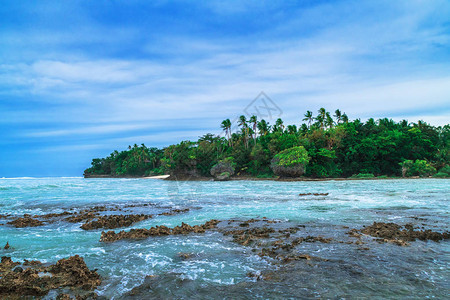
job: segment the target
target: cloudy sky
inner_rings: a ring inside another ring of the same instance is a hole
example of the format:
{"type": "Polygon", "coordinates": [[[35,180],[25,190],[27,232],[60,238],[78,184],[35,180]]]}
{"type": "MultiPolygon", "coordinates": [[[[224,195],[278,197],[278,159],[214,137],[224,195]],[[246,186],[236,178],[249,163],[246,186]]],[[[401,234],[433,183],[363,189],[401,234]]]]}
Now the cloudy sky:
{"type": "Polygon", "coordinates": [[[106,1],[29,1],[5,0],[0,8],[0,177],[27,176],[80,176],[92,158],[106,156],[115,149],[121,150],[134,143],[160,147],[186,139],[195,139],[206,132],[220,133],[219,124],[225,118],[232,119],[242,114],[249,103],[263,90],[281,110],[284,122],[299,124],[306,109],[315,111],[322,106],[333,111],[338,107],[352,118],[387,117],[397,120],[406,119],[412,122],[422,119],[434,125],[447,124],[450,118],[450,4],[449,0],[361,1],[161,1],[112,0],[106,1]]]}

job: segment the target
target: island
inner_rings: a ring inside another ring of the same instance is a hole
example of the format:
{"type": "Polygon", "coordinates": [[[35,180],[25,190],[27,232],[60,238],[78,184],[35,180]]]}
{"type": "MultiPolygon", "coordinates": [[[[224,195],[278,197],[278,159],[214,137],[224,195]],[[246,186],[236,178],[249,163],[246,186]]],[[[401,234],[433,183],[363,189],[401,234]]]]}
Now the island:
{"type": "Polygon", "coordinates": [[[359,119],[351,121],[346,114],[337,109],[333,115],[324,108],[320,108],[316,116],[312,111],[307,111],[302,118],[303,123],[299,126],[286,124],[279,117],[273,125],[263,119],[259,120],[257,116],[252,116],[248,119],[243,115],[239,117],[236,130],[229,118],[219,124],[223,130],[223,136],[207,133],[196,141],[184,141],[161,149],[136,144],[123,151],[114,151],[107,157],[93,159],[90,167],[84,171],[84,177],[143,177],[170,174],[170,178],[189,180],[209,179],[222,180],[249,178],[258,179],[303,179],[308,180],[332,178],[375,179],[406,177],[428,177],[443,178],[450,177],[450,124],[436,127],[422,121],[410,123],[406,120],[396,122],[387,118],[377,119],[371,118],[364,122],[359,119]]]}

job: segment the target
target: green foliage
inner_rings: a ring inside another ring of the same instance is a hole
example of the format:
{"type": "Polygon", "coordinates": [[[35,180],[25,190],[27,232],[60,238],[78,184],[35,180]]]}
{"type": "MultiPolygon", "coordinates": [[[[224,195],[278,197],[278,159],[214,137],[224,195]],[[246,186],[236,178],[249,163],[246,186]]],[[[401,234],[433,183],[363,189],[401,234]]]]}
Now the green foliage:
{"type": "Polygon", "coordinates": [[[284,176],[295,177],[303,175],[305,167],[308,163],[310,159],[306,150],[303,146],[297,146],[281,151],[280,153],[276,154],[271,163],[271,167],[273,171],[276,175],[284,176]]]}
{"type": "Polygon", "coordinates": [[[428,176],[440,171],[434,176],[441,177],[450,175],[450,125],[434,127],[422,121],[416,123],[409,123],[405,120],[397,123],[387,118],[377,120],[371,119],[364,122],[358,119],[350,121],[345,113],[338,110],[333,114],[322,108],[315,114],[310,110],[303,116],[298,116],[306,123],[291,125],[285,124],[280,118],[272,124],[255,116],[241,116],[237,124],[232,124],[229,119],[224,120],[220,126],[224,132],[224,137],[207,134],[194,141],[185,141],[160,149],[134,145],[123,151],[115,151],[105,158],[96,158],[92,160],[91,167],[85,170],[85,175],[134,176],[147,176],[163,174],[182,174],[192,176],[211,176],[211,169],[231,156],[233,171],[240,175],[265,176],[273,176],[272,166],[275,158],[276,166],[284,168],[297,168],[299,172],[308,163],[304,176],[321,178],[330,177],[348,177],[354,174],[366,174],[393,176],[428,176]],[[238,132],[232,132],[233,125],[238,125],[238,132]]]}
{"type": "MultiPolygon", "coordinates": [[[[358,174],[353,175],[349,178],[367,179],[376,177],[373,175],[375,174],[369,173],[360,173],[358,174]]],[[[387,179],[387,176],[386,177],[387,179]]]]}
{"type": "Polygon", "coordinates": [[[296,146],[298,147],[293,147],[280,152],[274,157],[278,159],[276,163],[280,166],[289,167],[300,165],[304,165],[308,163],[310,158],[309,157],[307,152],[303,146],[296,146]]]}
{"type": "Polygon", "coordinates": [[[412,160],[405,160],[400,164],[402,168],[402,175],[405,177],[415,176],[419,176],[423,177],[432,175],[436,173],[436,169],[428,162],[425,160],[417,160],[413,162],[412,160]]]}
{"type": "Polygon", "coordinates": [[[434,175],[433,176],[433,177],[438,178],[449,178],[450,176],[448,173],[440,172],[439,172],[434,175]]]}
{"type": "Polygon", "coordinates": [[[439,170],[440,171],[433,176],[433,177],[440,178],[446,178],[450,177],[450,166],[448,165],[447,165],[443,167],[439,170]]]}

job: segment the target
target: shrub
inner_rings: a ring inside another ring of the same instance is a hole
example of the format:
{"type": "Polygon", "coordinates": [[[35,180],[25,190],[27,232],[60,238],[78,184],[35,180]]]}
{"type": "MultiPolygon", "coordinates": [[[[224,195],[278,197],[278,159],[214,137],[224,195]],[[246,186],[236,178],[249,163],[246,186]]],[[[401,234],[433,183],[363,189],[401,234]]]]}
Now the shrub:
{"type": "Polygon", "coordinates": [[[436,173],[433,177],[438,178],[445,178],[450,177],[450,175],[446,173],[442,172],[440,172],[436,173]]]}
{"type": "Polygon", "coordinates": [[[402,173],[403,177],[415,176],[419,176],[423,177],[425,176],[429,176],[435,173],[436,173],[436,169],[429,163],[425,160],[417,160],[414,162],[411,160],[405,160],[400,164],[402,168],[402,173]]]}
{"type": "Polygon", "coordinates": [[[310,159],[307,152],[303,146],[297,146],[282,151],[275,155],[271,162],[271,167],[274,173],[275,174],[284,177],[297,177],[303,175],[305,171],[305,167],[308,163],[310,159]]]}
{"type": "Polygon", "coordinates": [[[369,178],[373,178],[375,177],[374,174],[370,173],[358,173],[360,174],[355,174],[350,177],[353,178],[357,178],[362,179],[369,178]]]}
{"type": "Polygon", "coordinates": [[[446,175],[445,177],[450,177],[450,166],[448,165],[445,166],[439,170],[439,173],[442,173],[446,175]]]}
{"type": "Polygon", "coordinates": [[[390,178],[386,175],[381,175],[376,177],[379,179],[385,179],[390,178]]]}

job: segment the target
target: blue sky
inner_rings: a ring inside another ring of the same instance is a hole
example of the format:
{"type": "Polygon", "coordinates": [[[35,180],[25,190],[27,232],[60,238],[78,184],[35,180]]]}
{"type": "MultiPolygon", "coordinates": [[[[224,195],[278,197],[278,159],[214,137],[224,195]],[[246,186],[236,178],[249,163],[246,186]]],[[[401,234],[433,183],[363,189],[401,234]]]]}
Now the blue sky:
{"type": "Polygon", "coordinates": [[[92,158],[106,156],[115,149],[121,150],[134,143],[160,147],[188,139],[195,139],[206,132],[219,133],[219,124],[224,119],[237,117],[262,90],[282,109],[284,122],[299,124],[305,111],[323,107],[333,111],[338,107],[352,118],[389,117],[396,120],[407,119],[412,122],[422,119],[434,125],[447,124],[450,116],[450,2],[446,0],[364,1],[90,1],[6,1],[0,7],[0,177],[33,176],[80,176],[92,158]]]}

